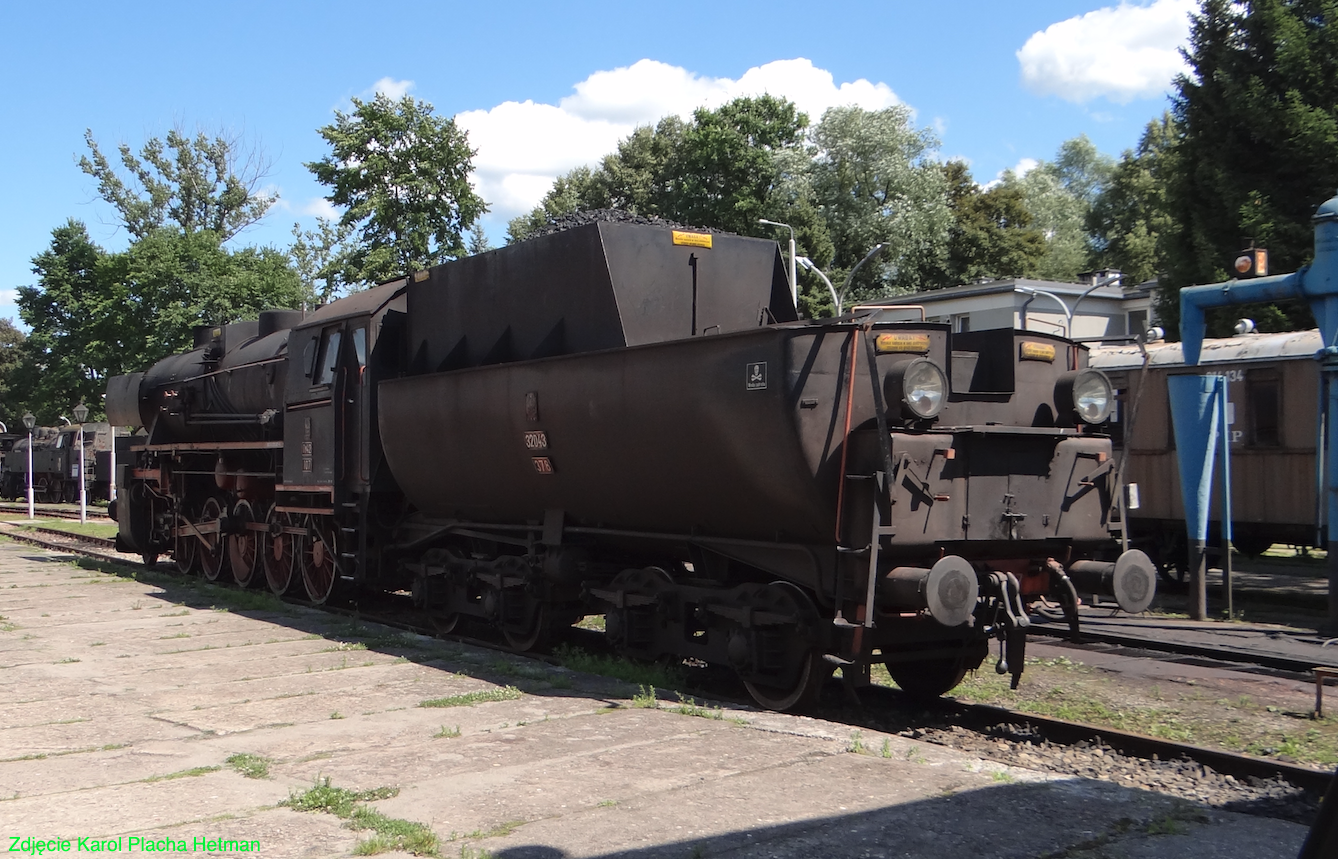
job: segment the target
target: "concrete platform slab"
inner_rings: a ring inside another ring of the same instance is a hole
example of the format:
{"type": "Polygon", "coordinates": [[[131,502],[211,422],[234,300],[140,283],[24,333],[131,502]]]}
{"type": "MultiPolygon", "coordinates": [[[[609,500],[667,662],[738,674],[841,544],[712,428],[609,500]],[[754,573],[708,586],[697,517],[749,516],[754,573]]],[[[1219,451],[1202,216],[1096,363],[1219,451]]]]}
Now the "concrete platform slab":
{"type": "Polygon", "coordinates": [[[300,608],[226,610],[228,597],[163,578],[140,581],[92,572],[31,549],[0,543],[0,664],[7,694],[0,697],[0,838],[118,838],[126,855],[130,837],[181,845],[194,856],[343,857],[370,836],[332,813],[294,811],[280,803],[318,784],[358,791],[390,786],[394,795],[360,802],[387,817],[427,824],[443,857],[831,857],[886,856],[951,857],[1122,856],[1132,859],[1292,857],[1305,835],[1301,826],[1197,808],[1159,795],[1012,767],[925,744],[817,720],[728,707],[721,710],[635,707],[630,687],[457,644],[439,642],[300,608]],[[438,708],[420,704],[489,691],[496,700],[438,708]],[[265,778],[246,778],[236,755],[268,762],[265,778]]]}

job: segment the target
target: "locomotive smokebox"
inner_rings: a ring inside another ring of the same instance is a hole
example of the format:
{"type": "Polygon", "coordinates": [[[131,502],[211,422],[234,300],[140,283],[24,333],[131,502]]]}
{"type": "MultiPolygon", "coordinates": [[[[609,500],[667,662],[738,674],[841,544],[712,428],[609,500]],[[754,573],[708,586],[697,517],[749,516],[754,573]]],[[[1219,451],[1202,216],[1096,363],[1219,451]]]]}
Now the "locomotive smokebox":
{"type": "Polygon", "coordinates": [[[885,602],[897,608],[927,610],[934,619],[945,626],[952,627],[970,622],[979,596],[979,584],[975,571],[966,560],[958,556],[945,556],[928,569],[913,567],[897,567],[890,571],[880,584],[880,595],[885,602]]]}
{"type": "Polygon", "coordinates": [[[1156,568],[1146,554],[1135,548],[1123,553],[1116,562],[1086,561],[1075,561],[1066,570],[1078,591],[1114,597],[1122,610],[1131,613],[1139,613],[1147,609],[1156,593],[1156,568]]]}

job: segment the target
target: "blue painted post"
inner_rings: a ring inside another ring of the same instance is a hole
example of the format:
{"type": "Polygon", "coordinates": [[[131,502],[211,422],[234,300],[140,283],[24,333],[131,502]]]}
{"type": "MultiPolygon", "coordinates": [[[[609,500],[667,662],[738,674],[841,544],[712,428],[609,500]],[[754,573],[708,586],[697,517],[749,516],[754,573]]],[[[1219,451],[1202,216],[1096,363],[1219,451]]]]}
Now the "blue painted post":
{"type": "Polygon", "coordinates": [[[1216,375],[1175,375],[1167,379],[1189,544],[1190,586],[1188,613],[1192,620],[1206,620],[1206,554],[1213,468],[1219,428],[1223,420],[1219,413],[1222,376],[1216,375]]]}
{"type": "Polygon", "coordinates": [[[1232,588],[1232,561],[1231,554],[1233,537],[1232,528],[1232,489],[1230,463],[1230,453],[1231,435],[1228,422],[1229,403],[1228,398],[1228,386],[1226,377],[1219,375],[1217,389],[1219,402],[1217,407],[1220,417],[1219,436],[1222,448],[1222,550],[1223,590],[1226,603],[1228,620],[1234,618],[1234,602],[1232,588]]]}
{"type": "Polygon", "coordinates": [[[1198,364],[1205,330],[1204,312],[1207,308],[1246,303],[1296,298],[1306,298],[1317,321],[1325,346],[1316,356],[1320,363],[1326,402],[1325,477],[1324,486],[1327,494],[1326,537],[1328,553],[1329,605],[1327,630],[1338,635],[1338,528],[1333,527],[1338,523],[1338,195],[1321,204],[1314,217],[1315,254],[1311,265],[1291,274],[1188,288],[1181,290],[1181,333],[1185,360],[1188,365],[1198,364]]]}

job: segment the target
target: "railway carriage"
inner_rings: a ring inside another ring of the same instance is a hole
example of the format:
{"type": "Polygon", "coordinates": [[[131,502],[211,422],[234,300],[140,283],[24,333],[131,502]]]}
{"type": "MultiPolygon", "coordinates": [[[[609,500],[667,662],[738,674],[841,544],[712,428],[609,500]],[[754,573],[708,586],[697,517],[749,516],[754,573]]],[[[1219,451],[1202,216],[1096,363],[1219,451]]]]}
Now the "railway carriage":
{"type": "Polygon", "coordinates": [[[881,661],[908,692],[934,696],[949,690],[998,643],[997,671],[1021,676],[1029,602],[1048,596],[1065,603],[1076,623],[1076,588],[1113,595],[1130,611],[1145,608],[1156,585],[1151,563],[1135,550],[1110,563],[1116,478],[1105,423],[1114,391],[1082,346],[1060,338],[1008,330],[954,335],[944,324],[880,320],[877,309],[823,321],[798,321],[776,244],[756,239],[627,223],[595,222],[412,274],[301,315],[286,311],[201,332],[194,350],[109,384],[108,410],[114,422],[143,425],[148,434],[125,468],[118,540],[150,561],[169,553],[180,568],[325,602],[352,588],[405,592],[445,632],[465,621],[493,626],[518,650],[541,647],[551,634],[587,614],[603,614],[609,647],[630,657],[692,659],[733,667],[761,705],[786,710],[806,703],[836,667],[856,685],[881,661]]]}
{"type": "MultiPolygon", "coordinates": [[[[1185,368],[1180,343],[1154,342],[1147,345],[1147,374],[1135,425],[1125,430],[1121,421],[1112,423],[1117,450],[1128,449],[1127,481],[1138,485],[1139,508],[1129,511],[1131,537],[1159,562],[1169,577],[1182,580],[1186,573],[1187,537],[1167,392],[1167,376],[1185,373],[1218,374],[1226,377],[1231,458],[1233,545],[1244,554],[1255,557],[1277,542],[1305,547],[1326,545],[1322,520],[1323,504],[1316,454],[1319,366],[1314,356],[1324,347],[1317,330],[1250,335],[1204,340],[1200,366],[1185,368]]],[[[1101,346],[1092,350],[1091,364],[1107,372],[1123,397],[1121,418],[1128,414],[1143,373],[1143,351],[1136,345],[1101,346]]],[[[1220,542],[1220,497],[1215,490],[1210,511],[1210,542],[1220,542]]]]}

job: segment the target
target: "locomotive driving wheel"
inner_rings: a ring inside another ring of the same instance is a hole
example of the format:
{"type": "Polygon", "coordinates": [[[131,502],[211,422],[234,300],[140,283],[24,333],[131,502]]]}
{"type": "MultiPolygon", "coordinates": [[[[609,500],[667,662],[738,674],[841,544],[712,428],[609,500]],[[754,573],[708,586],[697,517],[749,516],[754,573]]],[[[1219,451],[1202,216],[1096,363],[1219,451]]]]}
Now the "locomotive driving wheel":
{"type": "Polygon", "coordinates": [[[835,669],[809,641],[819,616],[817,610],[804,592],[788,582],[776,582],[759,589],[749,602],[756,612],[785,620],[763,625],[760,618],[752,631],[754,637],[752,648],[753,661],[745,675],[745,685],[751,697],[763,708],[778,711],[788,711],[815,703],[823,686],[835,669]]]}
{"type": "Polygon", "coordinates": [[[309,516],[308,521],[309,537],[302,543],[301,562],[303,579],[308,597],[315,604],[324,604],[332,597],[340,575],[338,529],[328,516],[309,516]]]}
{"type": "Polygon", "coordinates": [[[179,533],[175,536],[173,546],[173,555],[175,566],[180,574],[189,575],[196,573],[199,569],[199,540],[187,527],[190,523],[189,517],[184,513],[178,513],[178,525],[179,533]]]}
{"type": "Polygon", "coordinates": [[[256,521],[255,511],[249,501],[242,500],[237,502],[232,515],[237,531],[227,537],[227,549],[234,580],[240,586],[245,588],[257,583],[256,570],[259,565],[260,545],[260,533],[247,527],[256,521]]]}
{"type": "Polygon", "coordinates": [[[290,589],[293,583],[293,573],[299,548],[297,535],[285,531],[294,525],[289,514],[278,511],[275,507],[271,507],[266,520],[269,526],[268,530],[262,539],[262,548],[261,555],[266,581],[271,591],[279,596],[285,595],[290,589]]]}
{"type": "MultiPolygon", "coordinates": [[[[199,543],[198,548],[200,565],[205,579],[211,582],[217,581],[225,570],[228,558],[226,541],[220,531],[204,534],[204,542],[199,543]]],[[[216,525],[222,517],[222,508],[217,498],[209,497],[201,510],[200,525],[216,525]]]]}

